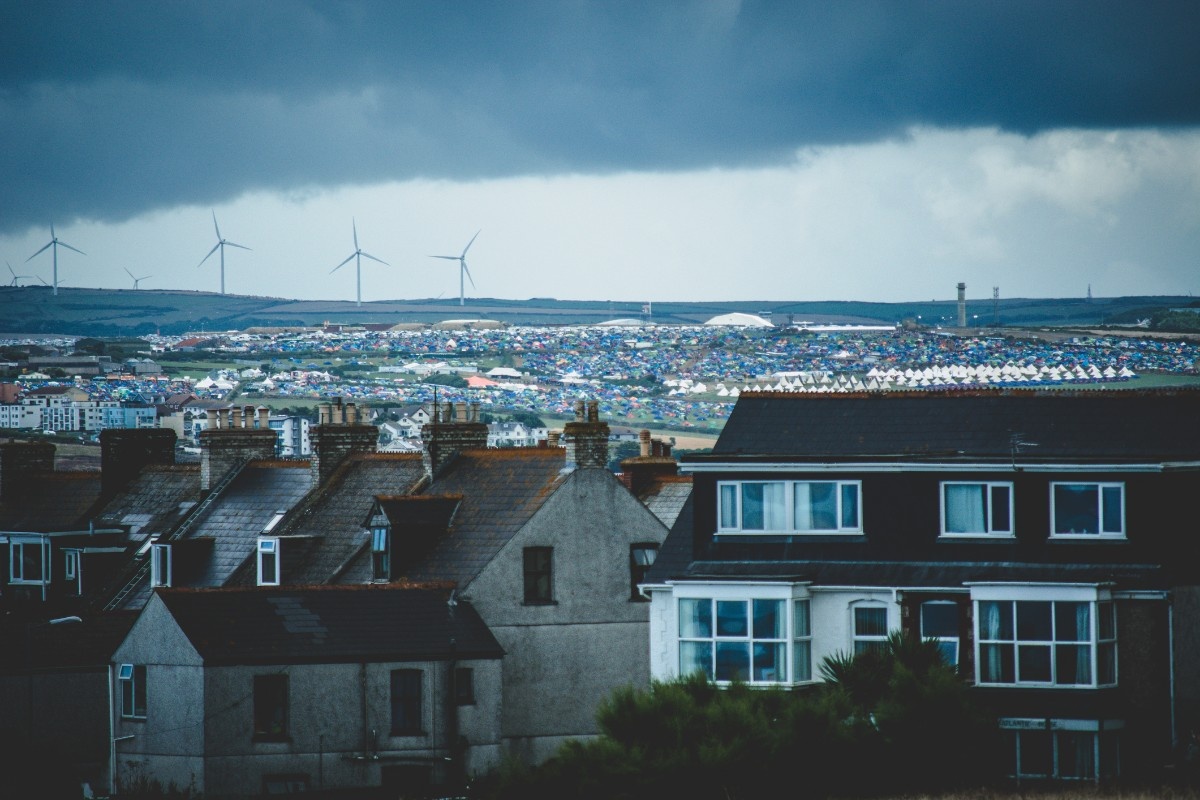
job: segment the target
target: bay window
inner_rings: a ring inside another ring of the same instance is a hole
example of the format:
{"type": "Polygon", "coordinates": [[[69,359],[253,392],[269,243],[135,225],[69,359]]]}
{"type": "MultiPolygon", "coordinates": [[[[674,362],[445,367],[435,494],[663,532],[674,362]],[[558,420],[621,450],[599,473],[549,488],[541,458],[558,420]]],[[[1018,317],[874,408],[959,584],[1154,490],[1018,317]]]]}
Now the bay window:
{"type": "MultiPolygon", "coordinates": [[[[680,674],[685,675],[699,671],[716,682],[779,683],[788,682],[787,663],[788,638],[785,601],[773,599],[742,599],[682,598],[678,601],[680,674]]],[[[810,667],[806,666],[798,680],[809,680],[810,667]]]]}
{"type": "Polygon", "coordinates": [[[1051,502],[1052,536],[1099,536],[1124,537],[1124,483],[1077,483],[1051,483],[1051,502]]]}
{"type": "Polygon", "coordinates": [[[941,495],[942,535],[975,535],[1012,536],[1013,502],[1012,484],[1007,482],[943,482],[941,495]]]}
{"type": "Polygon", "coordinates": [[[744,532],[861,533],[860,507],[861,483],[857,481],[739,481],[718,483],[719,531],[744,532]]]}
{"type": "Polygon", "coordinates": [[[976,604],[977,682],[982,685],[1035,685],[1089,688],[1116,684],[1116,635],[1114,606],[1110,600],[1070,599],[1005,599],[979,599],[976,604]]]}

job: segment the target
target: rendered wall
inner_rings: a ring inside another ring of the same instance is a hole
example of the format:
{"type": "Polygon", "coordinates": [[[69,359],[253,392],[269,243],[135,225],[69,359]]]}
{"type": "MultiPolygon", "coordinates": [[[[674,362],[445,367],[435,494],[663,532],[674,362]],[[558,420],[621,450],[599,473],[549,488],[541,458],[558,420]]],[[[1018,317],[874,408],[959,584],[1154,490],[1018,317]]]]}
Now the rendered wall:
{"type": "Polygon", "coordinates": [[[648,628],[649,603],[630,600],[630,544],[663,541],[667,530],[661,524],[607,469],[577,469],[473,583],[464,591],[506,651],[504,662],[504,741],[516,755],[533,762],[547,758],[565,738],[597,734],[595,712],[599,703],[621,685],[647,686],[649,681],[648,628]],[[525,605],[523,601],[523,549],[536,546],[553,546],[553,605],[525,605]]]}

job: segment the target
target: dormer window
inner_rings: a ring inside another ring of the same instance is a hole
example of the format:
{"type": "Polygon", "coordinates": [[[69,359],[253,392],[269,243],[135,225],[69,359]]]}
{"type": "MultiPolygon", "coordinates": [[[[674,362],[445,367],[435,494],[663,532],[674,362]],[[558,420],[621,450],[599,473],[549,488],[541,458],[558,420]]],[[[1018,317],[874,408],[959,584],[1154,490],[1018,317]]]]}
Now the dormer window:
{"type": "Polygon", "coordinates": [[[280,586],[279,554],[279,537],[259,537],[257,550],[258,556],[257,585],[262,586],[280,586]]]}
{"type": "Polygon", "coordinates": [[[385,526],[371,527],[372,547],[372,563],[373,581],[387,581],[391,579],[390,564],[390,529],[385,526]]]}
{"type": "Polygon", "coordinates": [[[14,584],[43,584],[48,582],[48,560],[49,542],[41,538],[24,540],[16,539],[10,540],[10,582],[14,584]]]}
{"type": "Polygon", "coordinates": [[[154,544],[151,548],[151,587],[170,587],[172,583],[172,547],[168,544],[154,544]]]}

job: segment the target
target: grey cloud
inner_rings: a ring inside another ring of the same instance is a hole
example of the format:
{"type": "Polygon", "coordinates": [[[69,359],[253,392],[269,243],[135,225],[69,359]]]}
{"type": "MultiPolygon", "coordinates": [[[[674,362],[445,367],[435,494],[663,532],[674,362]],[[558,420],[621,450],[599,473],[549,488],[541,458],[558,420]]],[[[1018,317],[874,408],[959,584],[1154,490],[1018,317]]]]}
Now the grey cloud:
{"type": "Polygon", "coordinates": [[[0,9],[0,232],[79,217],[120,220],[154,207],[220,201],[253,189],[282,190],[422,177],[468,179],[509,175],[678,169],[777,163],[803,145],[880,140],[916,124],[951,127],[989,125],[1025,134],[1058,127],[1192,126],[1200,123],[1200,8],[1191,2],[1114,2],[746,3],[540,2],[506,3],[131,2],[33,4],[9,0],[0,9]]]}

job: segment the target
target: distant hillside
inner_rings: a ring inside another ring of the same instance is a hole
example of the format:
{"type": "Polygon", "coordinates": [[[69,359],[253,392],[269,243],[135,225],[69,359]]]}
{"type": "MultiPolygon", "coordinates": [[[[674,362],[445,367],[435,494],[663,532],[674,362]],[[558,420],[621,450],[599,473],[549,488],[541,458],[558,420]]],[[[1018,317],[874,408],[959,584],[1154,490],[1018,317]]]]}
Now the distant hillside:
{"type": "MultiPolygon", "coordinates": [[[[60,288],[56,298],[47,286],[32,287],[0,287],[0,333],[54,333],[97,336],[138,335],[150,333],[177,334],[189,331],[219,331],[243,328],[318,325],[327,322],[362,324],[432,323],[448,319],[494,319],[513,324],[579,324],[642,316],[640,302],[581,301],[538,298],[526,300],[470,299],[464,308],[448,299],[421,299],[366,302],[360,307],[349,301],[308,301],[184,291],[60,288]]],[[[652,320],[659,323],[696,323],[727,312],[769,313],[776,324],[796,322],[879,324],[919,318],[925,324],[953,325],[956,315],[955,300],[933,302],[887,303],[828,301],[654,302],[652,320]]],[[[1094,325],[1138,311],[1190,304],[1191,297],[1128,297],[1085,299],[1001,299],[994,311],[1000,324],[1008,326],[1057,326],[1094,325]]],[[[991,325],[994,314],[992,299],[967,301],[969,325],[991,325]]]]}

